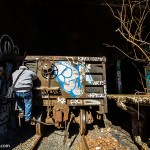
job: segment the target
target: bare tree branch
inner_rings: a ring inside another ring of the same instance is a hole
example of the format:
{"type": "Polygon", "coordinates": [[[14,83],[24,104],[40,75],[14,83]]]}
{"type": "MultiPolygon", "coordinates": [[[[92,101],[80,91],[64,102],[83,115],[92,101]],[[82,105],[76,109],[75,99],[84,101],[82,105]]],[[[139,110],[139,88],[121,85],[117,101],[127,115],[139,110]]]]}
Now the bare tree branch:
{"type": "MultiPolygon", "coordinates": [[[[112,7],[108,4],[107,5],[110,9],[114,18],[116,18],[120,23],[120,27],[115,31],[117,32],[129,43],[130,43],[132,50],[135,55],[135,60],[141,60],[146,59],[144,60],[150,62],[150,53],[149,53],[145,50],[145,46],[150,44],[149,40],[148,42],[149,35],[149,31],[147,34],[144,39],[144,35],[143,34],[145,30],[144,24],[150,11],[149,10],[149,0],[141,0],[143,1],[137,0],[136,1],[128,0],[125,4],[125,0],[122,0],[122,7],[116,11],[114,11],[112,7]],[[141,55],[137,55],[140,51],[141,55]],[[137,58],[140,56],[142,58],[137,58]]],[[[114,45],[110,47],[116,47],[114,45]]],[[[116,46],[117,50],[118,48],[118,46],[116,46]]],[[[120,48],[119,49],[120,51],[120,48]]],[[[122,51],[123,53],[123,50],[122,51]]]]}
{"type": "Polygon", "coordinates": [[[105,46],[111,48],[109,47],[114,48],[115,48],[125,55],[127,57],[132,60],[142,62],[146,62],[146,60],[144,59],[140,59],[136,58],[138,59],[133,58],[126,54],[123,50],[118,47],[114,45],[110,45],[105,43],[102,44],[105,45],[105,46]]]}

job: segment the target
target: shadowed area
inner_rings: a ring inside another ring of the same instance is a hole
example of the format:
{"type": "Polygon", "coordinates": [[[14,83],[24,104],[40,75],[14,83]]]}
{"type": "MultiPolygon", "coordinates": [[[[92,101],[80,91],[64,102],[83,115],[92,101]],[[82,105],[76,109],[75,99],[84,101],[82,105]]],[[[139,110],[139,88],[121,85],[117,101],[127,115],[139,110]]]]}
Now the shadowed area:
{"type": "MultiPolygon", "coordinates": [[[[109,8],[105,3],[112,3],[114,9],[118,8],[121,6],[119,2],[117,2],[106,0],[101,1],[97,0],[85,0],[83,1],[75,0],[59,2],[57,1],[53,2],[46,0],[27,0],[21,1],[17,0],[11,1],[8,0],[0,2],[0,16],[1,20],[0,29],[0,35],[6,34],[10,36],[13,40],[15,45],[17,45],[22,56],[25,51],[27,55],[43,55],[84,56],[106,56],[107,60],[107,64],[108,88],[108,93],[117,92],[117,88],[114,88],[114,83],[116,86],[116,63],[117,59],[121,59],[122,79],[124,83],[123,91],[127,93],[133,93],[137,90],[143,88],[142,85],[137,85],[137,81],[135,77],[139,76],[137,72],[137,69],[133,66],[132,61],[118,51],[114,48],[108,48],[103,44],[117,45],[122,49],[126,49],[126,44],[127,44],[119,34],[115,32],[119,25],[117,21],[113,17],[109,8]],[[125,67],[130,66],[129,70],[125,67]],[[131,80],[125,81],[130,78],[131,80]],[[128,85],[132,85],[128,87],[128,85]]],[[[147,23],[148,28],[150,23],[147,23]]]]}

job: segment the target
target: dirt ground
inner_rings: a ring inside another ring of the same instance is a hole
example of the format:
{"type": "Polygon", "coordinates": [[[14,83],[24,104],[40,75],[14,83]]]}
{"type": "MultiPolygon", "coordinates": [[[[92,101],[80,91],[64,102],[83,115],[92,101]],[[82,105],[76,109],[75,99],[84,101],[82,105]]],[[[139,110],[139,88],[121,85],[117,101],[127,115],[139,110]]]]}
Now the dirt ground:
{"type": "MultiPolygon", "coordinates": [[[[106,117],[105,122],[105,128],[100,128],[96,125],[95,125],[93,130],[89,130],[87,135],[86,136],[87,143],[89,147],[89,150],[150,150],[150,149],[145,142],[140,145],[136,143],[135,143],[130,134],[119,126],[117,126],[113,125],[106,117]]],[[[76,150],[83,150],[82,144],[81,144],[79,145],[78,145],[76,150]]]]}
{"type": "MultiPolygon", "coordinates": [[[[89,128],[87,133],[85,135],[89,149],[90,150],[149,150],[148,146],[143,144],[141,147],[136,144],[131,137],[131,135],[126,131],[119,126],[116,126],[111,123],[112,122],[107,119],[105,121],[105,127],[100,127],[97,125],[92,125],[91,129],[89,128]]],[[[9,137],[12,148],[18,150],[25,149],[23,148],[24,146],[27,150],[27,146],[31,143],[30,139],[34,134],[35,130],[33,126],[28,126],[28,132],[23,129],[27,128],[27,127],[23,127],[21,128],[19,133],[10,134],[8,137],[9,137]],[[28,140],[29,144],[23,144],[24,142],[27,143],[28,140]]],[[[40,145],[39,150],[48,150],[46,149],[56,150],[56,148],[60,147],[61,143],[63,140],[63,136],[64,132],[62,131],[56,131],[58,132],[57,134],[54,128],[53,131],[50,132],[54,134],[49,134],[48,136],[44,137],[41,144],[40,145]]],[[[74,139],[73,135],[70,139],[66,140],[70,143],[72,142],[74,143],[72,147],[67,148],[67,149],[74,150],[83,150],[83,146],[81,142],[80,141],[81,136],[78,135],[78,137],[74,139]]],[[[74,130],[71,130],[72,134],[77,135],[77,130],[75,133],[75,127],[74,130]]],[[[67,142],[66,145],[68,145],[67,142]]]]}

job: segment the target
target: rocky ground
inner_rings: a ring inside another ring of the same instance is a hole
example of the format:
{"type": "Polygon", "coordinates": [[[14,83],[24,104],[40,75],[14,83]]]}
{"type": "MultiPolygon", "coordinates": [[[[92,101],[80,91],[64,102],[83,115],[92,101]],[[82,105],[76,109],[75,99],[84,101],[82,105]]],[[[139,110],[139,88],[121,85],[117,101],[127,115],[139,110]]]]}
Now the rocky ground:
{"type": "MultiPolygon", "coordinates": [[[[88,131],[85,136],[88,146],[89,146],[89,150],[137,150],[142,149],[136,145],[132,139],[130,134],[121,128],[122,127],[114,126],[108,119],[106,127],[100,127],[97,125],[93,125],[87,126],[88,130],[88,131]]],[[[74,125],[76,124],[70,126],[69,135],[68,139],[66,141],[65,145],[63,144],[64,134],[64,130],[57,130],[53,127],[48,125],[48,129],[37,149],[40,150],[83,150],[83,146],[81,143],[81,137],[79,133],[78,135],[78,125],[74,125]]],[[[35,130],[35,126],[27,125],[19,128],[17,131],[15,130],[10,129],[7,137],[8,139],[7,140],[11,146],[12,150],[28,150],[28,144],[29,146],[33,137],[34,139],[35,130]]]]}
{"type": "MultiPolygon", "coordinates": [[[[118,112],[121,111],[116,108],[111,106],[113,108],[112,112],[109,108],[109,115],[108,113],[104,119],[104,124],[99,124],[95,123],[91,125],[87,125],[87,131],[85,135],[89,149],[90,150],[148,150],[150,149],[144,142],[142,146],[142,147],[136,144],[133,140],[131,134],[131,129],[129,118],[125,112],[125,114],[118,112]],[[111,115],[114,114],[114,116],[111,115]],[[130,130],[127,129],[130,128],[130,130]],[[126,127],[128,128],[123,128],[126,127]]],[[[81,136],[79,133],[79,126],[76,124],[72,124],[70,125],[69,134],[65,144],[63,142],[65,133],[63,129],[61,130],[56,129],[54,126],[47,126],[47,131],[46,133],[39,144],[37,148],[37,150],[83,150],[83,146],[81,143],[81,136]]],[[[32,140],[36,137],[35,134],[35,126],[23,123],[21,127],[15,128],[9,128],[7,138],[5,142],[6,144],[10,144],[12,150],[30,150],[29,146],[32,140]]]]}

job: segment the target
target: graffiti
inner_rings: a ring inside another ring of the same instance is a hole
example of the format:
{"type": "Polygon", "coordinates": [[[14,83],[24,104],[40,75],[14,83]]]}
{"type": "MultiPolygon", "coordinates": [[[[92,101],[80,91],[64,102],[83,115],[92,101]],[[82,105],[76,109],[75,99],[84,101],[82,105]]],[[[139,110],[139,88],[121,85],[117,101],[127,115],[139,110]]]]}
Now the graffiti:
{"type": "Polygon", "coordinates": [[[72,97],[76,97],[81,96],[84,92],[83,84],[82,84],[84,80],[85,76],[85,75],[81,73],[84,72],[85,68],[84,70],[85,66],[81,64],[80,64],[75,67],[67,61],[59,61],[59,62],[55,64],[58,69],[58,73],[56,79],[56,81],[60,83],[61,88],[66,92],[70,94],[72,97]]]}
{"type": "Polygon", "coordinates": [[[17,55],[19,55],[19,51],[18,47],[14,45],[13,40],[10,38],[11,37],[5,34],[2,36],[1,35],[0,42],[0,60],[2,60],[11,59],[17,55]]]}
{"type": "Polygon", "coordinates": [[[1,126],[8,122],[9,117],[11,108],[11,102],[6,99],[5,96],[7,94],[7,90],[8,88],[11,84],[11,74],[13,69],[13,65],[11,63],[7,63],[7,62],[3,64],[3,67],[1,67],[1,71],[3,71],[3,75],[1,76],[0,77],[0,126],[1,126]]]}
{"type": "Polygon", "coordinates": [[[71,62],[74,64],[78,65],[79,64],[78,60],[76,63],[75,61],[75,57],[66,57],[67,59],[70,63],[71,65],[71,62]]]}
{"type": "Polygon", "coordinates": [[[2,36],[0,40],[0,54],[4,54],[2,53],[7,54],[5,53],[9,54],[13,53],[15,56],[15,54],[19,54],[19,50],[17,46],[14,46],[13,40],[7,35],[6,34],[2,36]]]}
{"type": "MultiPolygon", "coordinates": [[[[7,123],[10,115],[11,105],[11,103],[6,100],[5,99],[5,103],[0,103],[0,126],[1,126],[6,123],[7,123]]],[[[3,99],[3,101],[4,101],[4,100],[3,99]]]]}
{"type": "Polygon", "coordinates": [[[118,94],[119,92],[121,95],[122,91],[122,87],[121,74],[121,60],[118,59],[117,62],[117,70],[116,81],[117,83],[116,82],[117,85],[118,94]]]}
{"type": "Polygon", "coordinates": [[[93,85],[104,85],[105,83],[105,81],[93,81],[93,85]]]}
{"type": "Polygon", "coordinates": [[[119,94],[122,90],[122,86],[121,75],[121,71],[117,71],[117,80],[118,88],[119,94]]]}
{"type": "Polygon", "coordinates": [[[86,76],[86,81],[90,84],[92,85],[93,81],[93,79],[91,75],[90,74],[91,64],[87,64],[89,65],[86,65],[86,73],[88,73],[86,76]]]}
{"type": "Polygon", "coordinates": [[[57,100],[58,103],[65,104],[66,102],[65,98],[62,98],[58,97],[57,100]]]}
{"type": "Polygon", "coordinates": [[[89,99],[82,99],[84,100],[78,99],[73,99],[70,101],[71,105],[75,106],[84,104],[85,105],[100,105],[101,104],[99,100],[89,99]]]}
{"type": "Polygon", "coordinates": [[[86,97],[95,98],[106,98],[106,95],[104,94],[91,93],[86,95],[88,96],[86,97]]]}
{"type": "Polygon", "coordinates": [[[5,97],[6,93],[7,95],[7,90],[9,86],[11,86],[12,83],[11,76],[13,69],[13,64],[7,61],[13,60],[17,54],[18,55],[19,55],[19,51],[18,47],[14,45],[13,41],[9,36],[5,34],[6,35],[1,36],[0,41],[0,61],[2,61],[0,65],[0,134],[5,136],[7,133],[7,124],[10,117],[11,106],[11,102],[7,99],[5,97]]]}
{"type": "Polygon", "coordinates": [[[145,69],[146,83],[147,92],[149,92],[150,88],[150,70],[149,66],[146,66],[145,69]]]}
{"type": "Polygon", "coordinates": [[[4,65],[0,66],[0,75],[1,73],[0,78],[0,96],[5,96],[7,92],[8,87],[11,86],[12,82],[11,81],[11,75],[13,70],[13,66],[12,63],[6,63],[8,62],[4,63],[2,64],[4,65]]]}
{"type": "MultiPolygon", "coordinates": [[[[4,135],[0,137],[0,142],[3,138],[4,137],[5,137],[7,133],[7,124],[10,117],[11,106],[11,102],[6,99],[6,98],[2,96],[2,92],[0,95],[0,135],[4,135]]],[[[5,87],[1,87],[2,89],[5,87]]],[[[4,90],[0,90],[3,91],[4,93],[4,90]]],[[[1,81],[1,77],[0,79],[1,81]]],[[[5,83],[4,85],[6,85],[5,83]]]]}
{"type": "Polygon", "coordinates": [[[82,100],[78,99],[73,99],[70,101],[71,105],[75,105],[73,106],[77,105],[81,105],[82,104],[82,100]]]}
{"type": "Polygon", "coordinates": [[[89,61],[91,59],[88,57],[78,57],[78,61],[82,62],[86,61],[89,61]]]}
{"type": "Polygon", "coordinates": [[[58,90],[51,90],[50,93],[52,94],[56,94],[54,95],[58,94],[57,95],[59,94],[60,96],[61,92],[60,89],[58,90]]]}
{"type": "Polygon", "coordinates": [[[10,101],[9,101],[5,98],[4,97],[0,97],[0,133],[1,137],[0,135],[0,141],[3,141],[7,134],[7,126],[10,116],[11,109],[11,105],[10,101]]]}
{"type": "Polygon", "coordinates": [[[92,57],[91,60],[94,61],[104,61],[104,57],[92,57]]]}
{"type": "Polygon", "coordinates": [[[107,93],[107,88],[106,84],[102,87],[104,87],[104,95],[108,94],[107,93]]]}
{"type": "Polygon", "coordinates": [[[6,85],[5,81],[6,81],[4,67],[2,65],[0,68],[0,95],[4,95],[6,90],[6,85]]]}
{"type": "Polygon", "coordinates": [[[75,57],[68,57],[70,56],[66,57],[66,58],[69,62],[77,65],[83,63],[85,63],[87,61],[106,61],[106,58],[104,57],[79,57],[81,56],[75,57]],[[77,60],[76,61],[76,59],[77,59],[77,60]]]}
{"type": "MultiPolygon", "coordinates": [[[[71,95],[71,97],[79,97],[84,93],[84,89],[83,82],[84,80],[88,82],[91,85],[105,85],[105,80],[103,81],[94,81],[91,75],[90,74],[91,65],[90,64],[85,66],[85,64],[79,64],[75,66],[72,65],[71,62],[65,61],[60,61],[56,63],[55,64],[58,69],[57,78],[56,76],[56,81],[60,83],[60,85],[63,90],[71,95]],[[85,76],[85,72],[87,73],[85,76]]],[[[105,91],[106,93],[106,90],[105,91]]]]}
{"type": "Polygon", "coordinates": [[[78,61],[105,61],[107,59],[104,57],[78,57],[78,61]]]}
{"type": "Polygon", "coordinates": [[[84,105],[100,105],[101,104],[99,100],[90,99],[88,100],[84,100],[84,105]]]}

